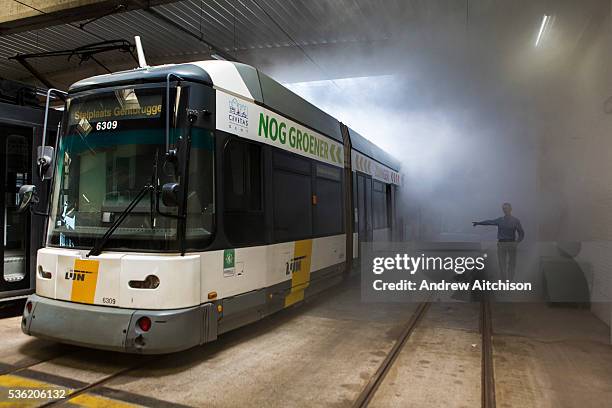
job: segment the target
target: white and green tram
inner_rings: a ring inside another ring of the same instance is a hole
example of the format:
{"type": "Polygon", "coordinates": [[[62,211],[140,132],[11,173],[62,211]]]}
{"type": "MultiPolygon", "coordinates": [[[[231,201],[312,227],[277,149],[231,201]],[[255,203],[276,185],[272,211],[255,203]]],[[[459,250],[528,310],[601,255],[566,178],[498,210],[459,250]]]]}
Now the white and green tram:
{"type": "Polygon", "coordinates": [[[366,139],[251,66],[225,61],[207,61],[143,68],[89,78],[73,84],[65,96],[66,106],[57,145],[39,150],[39,174],[51,180],[51,200],[48,208],[40,208],[33,185],[21,187],[22,207],[48,216],[45,245],[37,254],[36,293],[27,300],[21,330],[30,335],[88,347],[138,353],[162,353],[178,351],[215,340],[219,334],[254,321],[292,305],[342,280],[358,257],[359,241],[392,239],[396,222],[396,197],[400,179],[398,163],[366,139]]]}

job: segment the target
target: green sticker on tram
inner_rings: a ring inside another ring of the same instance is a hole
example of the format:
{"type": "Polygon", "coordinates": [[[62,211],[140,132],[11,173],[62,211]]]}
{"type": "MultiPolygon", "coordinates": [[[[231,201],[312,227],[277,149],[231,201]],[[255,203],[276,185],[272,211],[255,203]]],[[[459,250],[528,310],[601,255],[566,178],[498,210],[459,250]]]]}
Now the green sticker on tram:
{"type": "Polygon", "coordinates": [[[234,268],[235,264],[235,250],[233,249],[225,249],[224,251],[223,266],[224,269],[234,268]]]}
{"type": "Polygon", "coordinates": [[[268,139],[275,143],[282,145],[288,145],[292,148],[317,157],[325,161],[326,160],[340,164],[342,164],[342,146],[333,142],[324,139],[314,134],[295,126],[281,118],[277,118],[262,112],[260,114],[258,128],[258,136],[268,139]]]}

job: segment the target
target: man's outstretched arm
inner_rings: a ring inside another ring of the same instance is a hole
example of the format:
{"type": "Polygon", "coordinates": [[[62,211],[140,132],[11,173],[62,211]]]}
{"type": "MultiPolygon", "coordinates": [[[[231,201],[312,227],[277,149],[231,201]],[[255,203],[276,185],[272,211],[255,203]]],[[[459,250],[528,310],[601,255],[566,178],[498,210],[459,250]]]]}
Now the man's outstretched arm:
{"type": "Polygon", "coordinates": [[[489,220],[485,220],[476,222],[472,222],[472,223],[474,227],[478,225],[498,225],[499,223],[499,218],[497,219],[489,220]]]}

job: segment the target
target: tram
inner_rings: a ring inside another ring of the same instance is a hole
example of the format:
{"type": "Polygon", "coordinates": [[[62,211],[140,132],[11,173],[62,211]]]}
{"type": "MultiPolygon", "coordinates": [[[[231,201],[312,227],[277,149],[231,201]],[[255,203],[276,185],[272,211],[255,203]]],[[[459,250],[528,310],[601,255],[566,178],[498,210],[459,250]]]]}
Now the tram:
{"type": "MultiPolygon", "coordinates": [[[[0,304],[4,305],[25,298],[34,292],[35,283],[36,253],[43,243],[44,219],[19,212],[19,189],[24,185],[35,183],[40,192],[41,205],[46,205],[47,187],[33,175],[36,170],[36,160],[35,149],[42,141],[42,134],[44,111],[40,106],[36,89],[24,84],[0,78],[0,187],[0,234],[3,244],[0,248],[3,261],[0,265],[0,304]]],[[[50,111],[49,124],[54,131],[50,132],[49,142],[53,142],[57,125],[61,117],[60,112],[50,111]]]]}
{"type": "Polygon", "coordinates": [[[397,191],[401,183],[398,162],[368,140],[254,68],[243,64],[218,60],[148,67],[94,77],[74,83],[65,97],[66,106],[58,143],[38,159],[41,174],[49,173],[52,192],[48,209],[34,202],[38,190],[28,185],[21,187],[22,207],[48,214],[45,246],[37,252],[36,293],[28,298],[23,314],[22,331],[29,335],[87,347],[145,354],[174,352],[215,340],[218,335],[293,305],[341,281],[350,272],[361,241],[390,240],[395,231],[397,191]]]}

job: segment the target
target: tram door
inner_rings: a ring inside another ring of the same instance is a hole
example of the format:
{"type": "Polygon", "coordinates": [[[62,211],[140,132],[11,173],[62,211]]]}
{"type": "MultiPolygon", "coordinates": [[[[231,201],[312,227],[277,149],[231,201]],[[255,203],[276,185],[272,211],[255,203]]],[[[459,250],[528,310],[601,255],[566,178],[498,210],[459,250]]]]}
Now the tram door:
{"type": "Polygon", "coordinates": [[[0,195],[0,220],[2,245],[0,251],[3,261],[0,265],[0,292],[24,289],[28,289],[31,284],[27,271],[29,270],[29,212],[18,213],[19,200],[18,193],[20,187],[24,184],[31,184],[32,153],[32,141],[33,131],[32,127],[6,125],[0,124],[0,177],[2,188],[0,195]]]}
{"type": "Polygon", "coordinates": [[[372,177],[359,173],[356,174],[357,206],[357,227],[359,244],[365,242],[372,241],[373,232],[372,213],[372,177]]]}

